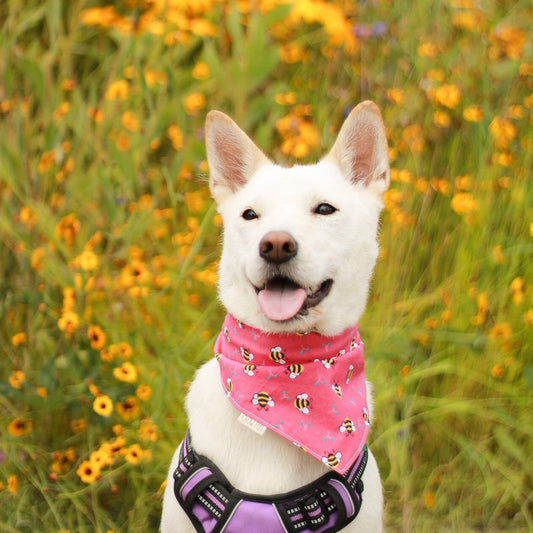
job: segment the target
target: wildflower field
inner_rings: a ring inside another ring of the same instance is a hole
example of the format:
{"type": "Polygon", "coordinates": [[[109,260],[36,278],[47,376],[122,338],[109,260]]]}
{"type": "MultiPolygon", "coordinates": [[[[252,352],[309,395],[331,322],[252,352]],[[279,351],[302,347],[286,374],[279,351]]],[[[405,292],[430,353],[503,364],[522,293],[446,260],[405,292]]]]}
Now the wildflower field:
{"type": "Polygon", "coordinates": [[[215,299],[221,223],[209,196],[203,130],[206,111],[216,108],[230,114],[271,157],[282,164],[316,161],[330,147],[348,110],[361,100],[372,99],[382,108],[389,139],[393,183],[386,194],[380,239],[381,248],[368,308],[359,326],[366,346],[368,376],[374,384],[376,413],[370,440],[384,480],[387,531],[533,531],[533,8],[528,0],[418,0],[332,0],[128,0],[114,1],[9,0],[0,4],[0,530],[8,532],[157,532],[166,469],[186,426],[182,400],[196,367],[209,358],[224,312],[215,299]]]}

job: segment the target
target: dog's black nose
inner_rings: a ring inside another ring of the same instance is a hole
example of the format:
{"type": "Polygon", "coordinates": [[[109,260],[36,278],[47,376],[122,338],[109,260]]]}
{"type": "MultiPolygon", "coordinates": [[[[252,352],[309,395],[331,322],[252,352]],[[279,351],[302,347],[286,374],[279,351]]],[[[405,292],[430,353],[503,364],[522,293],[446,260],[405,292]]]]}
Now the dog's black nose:
{"type": "Polygon", "coordinates": [[[279,231],[273,231],[266,234],[259,243],[259,253],[262,258],[269,262],[279,264],[286,262],[296,255],[298,246],[297,243],[291,235],[285,232],[279,231]]]}

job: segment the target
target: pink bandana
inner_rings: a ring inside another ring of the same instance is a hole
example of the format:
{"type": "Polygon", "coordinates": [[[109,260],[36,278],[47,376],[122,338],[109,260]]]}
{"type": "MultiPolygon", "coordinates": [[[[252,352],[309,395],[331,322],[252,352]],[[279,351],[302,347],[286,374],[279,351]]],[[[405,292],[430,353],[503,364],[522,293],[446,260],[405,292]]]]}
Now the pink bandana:
{"type": "Polygon", "coordinates": [[[342,474],[353,464],[365,445],[369,427],[362,341],[355,326],[334,337],[326,337],[313,332],[306,334],[268,334],[241,323],[228,313],[215,345],[215,354],[219,363],[223,387],[234,406],[244,414],[287,439],[330,467],[342,474]]]}

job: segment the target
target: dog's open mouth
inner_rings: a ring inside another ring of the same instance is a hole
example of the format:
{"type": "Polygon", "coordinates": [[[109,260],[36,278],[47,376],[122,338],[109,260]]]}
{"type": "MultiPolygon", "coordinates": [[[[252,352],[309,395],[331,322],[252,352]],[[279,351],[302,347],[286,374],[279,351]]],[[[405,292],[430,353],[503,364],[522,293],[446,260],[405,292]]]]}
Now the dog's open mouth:
{"type": "Polygon", "coordinates": [[[328,295],[333,284],[332,278],[324,281],[316,291],[310,294],[303,288],[290,279],[280,276],[276,276],[265,283],[264,287],[260,288],[255,288],[258,295],[258,299],[260,307],[265,316],[274,321],[286,321],[294,318],[298,315],[302,315],[306,314],[309,308],[316,306],[328,295]]]}

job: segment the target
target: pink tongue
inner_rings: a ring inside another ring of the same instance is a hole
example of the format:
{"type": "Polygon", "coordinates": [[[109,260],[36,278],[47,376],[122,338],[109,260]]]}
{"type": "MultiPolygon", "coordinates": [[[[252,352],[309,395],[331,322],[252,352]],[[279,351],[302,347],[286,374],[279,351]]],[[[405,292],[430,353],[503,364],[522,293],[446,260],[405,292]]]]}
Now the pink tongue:
{"type": "Polygon", "coordinates": [[[301,309],[307,297],[306,291],[301,288],[290,288],[284,287],[271,290],[267,289],[261,290],[258,295],[258,299],[261,310],[269,319],[276,321],[283,321],[293,318],[301,309]]]}

